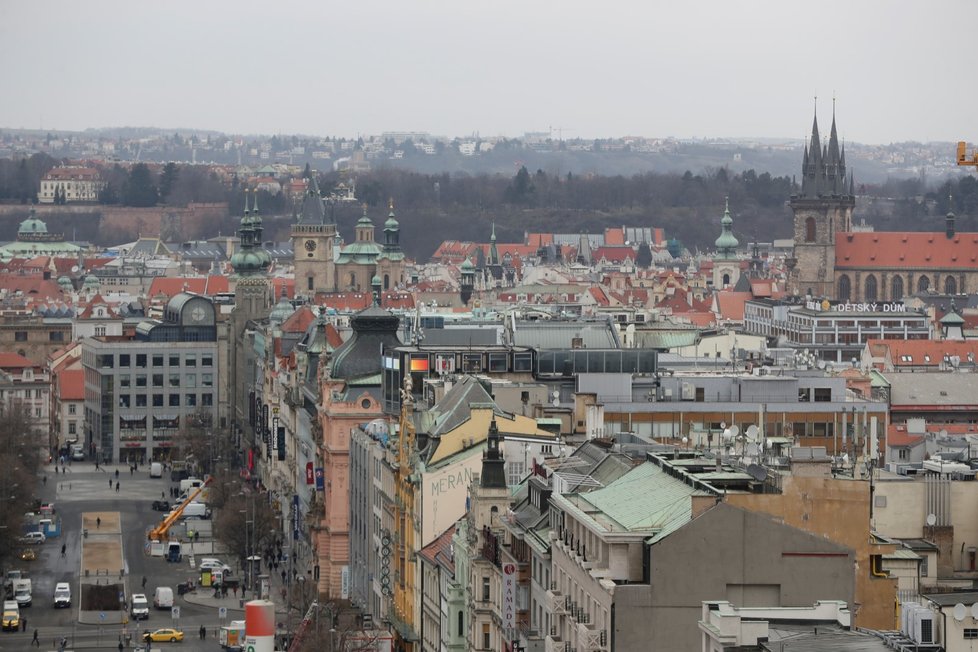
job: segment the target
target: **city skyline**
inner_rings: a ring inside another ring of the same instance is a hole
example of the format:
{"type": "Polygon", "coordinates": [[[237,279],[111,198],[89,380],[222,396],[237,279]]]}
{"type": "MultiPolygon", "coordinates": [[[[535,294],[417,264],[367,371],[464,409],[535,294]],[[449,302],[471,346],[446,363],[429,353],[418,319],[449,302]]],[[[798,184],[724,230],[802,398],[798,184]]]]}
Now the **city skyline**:
{"type": "Polygon", "coordinates": [[[518,136],[526,132],[551,130],[565,139],[634,136],[691,138],[804,138],[809,130],[814,96],[825,129],[836,97],[841,137],[854,143],[978,140],[970,110],[978,96],[972,85],[952,86],[955,79],[969,79],[969,58],[955,55],[955,26],[976,23],[978,6],[963,0],[943,2],[940,10],[917,4],[898,6],[885,2],[823,3],[818,16],[797,5],[763,0],[750,5],[654,6],[633,3],[599,8],[582,3],[477,3],[462,9],[445,2],[403,4],[384,2],[330,7],[295,1],[268,7],[251,3],[136,5],[110,0],[93,4],[7,2],[0,10],[0,57],[17,63],[0,72],[9,101],[0,106],[1,128],[68,130],[126,126],[219,131],[235,134],[300,134],[347,137],[391,131],[425,131],[437,135],[518,136]]]}

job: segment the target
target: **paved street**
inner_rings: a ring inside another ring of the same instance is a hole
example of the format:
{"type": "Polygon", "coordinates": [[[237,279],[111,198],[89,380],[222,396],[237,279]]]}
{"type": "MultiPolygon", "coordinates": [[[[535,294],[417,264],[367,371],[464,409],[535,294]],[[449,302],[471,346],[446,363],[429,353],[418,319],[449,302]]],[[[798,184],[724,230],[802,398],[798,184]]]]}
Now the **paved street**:
{"type": "MultiPolygon", "coordinates": [[[[182,644],[154,643],[154,650],[171,648],[189,651],[220,650],[215,629],[220,625],[218,606],[238,607],[236,599],[217,600],[198,594],[195,604],[176,594],[176,584],[196,576],[187,561],[171,564],[148,555],[146,535],[147,528],[161,519],[162,513],[151,511],[151,502],[166,493],[173,484],[167,479],[149,478],[149,466],[144,466],[132,476],[125,465],[96,470],[89,462],[74,462],[67,473],[55,475],[53,466],[46,467],[47,483],[39,483],[38,495],[42,500],[54,502],[62,524],[62,536],[35,547],[39,554],[35,562],[14,561],[9,567],[26,569],[30,574],[33,587],[33,605],[21,611],[28,624],[25,632],[0,632],[0,650],[18,650],[39,649],[30,645],[34,628],[39,631],[40,650],[56,650],[58,640],[64,635],[70,640],[68,649],[117,650],[123,625],[87,625],[79,623],[79,575],[81,548],[81,513],[86,512],[116,512],[120,513],[126,570],[126,594],[144,592],[151,603],[156,585],[174,587],[174,605],[180,607],[180,621],[172,620],[170,612],[151,610],[149,620],[128,624],[129,629],[138,634],[144,630],[175,626],[185,631],[186,639],[182,644]],[[72,589],[72,609],[55,609],[53,605],[54,586],[59,582],[70,582],[72,589]],[[201,624],[208,628],[207,639],[200,642],[198,631],[201,624]],[[116,492],[114,485],[116,468],[119,472],[120,491],[116,492]],[[62,559],[60,552],[62,543],[66,544],[66,555],[62,559]],[[147,579],[145,590],[140,587],[144,575],[147,579]]],[[[228,619],[242,618],[241,611],[229,611],[228,619]]]]}

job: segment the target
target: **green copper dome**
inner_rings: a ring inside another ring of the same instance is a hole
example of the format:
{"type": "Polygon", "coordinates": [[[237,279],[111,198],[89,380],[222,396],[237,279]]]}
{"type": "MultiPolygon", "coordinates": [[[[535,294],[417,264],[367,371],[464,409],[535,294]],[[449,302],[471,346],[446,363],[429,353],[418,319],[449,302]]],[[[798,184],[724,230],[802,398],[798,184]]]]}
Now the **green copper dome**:
{"type": "Polygon", "coordinates": [[[57,281],[58,285],[64,290],[69,291],[73,289],[73,285],[71,279],[66,276],[60,276],[57,281]]]}
{"type": "Polygon", "coordinates": [[[467,257],[463,262],[460,267],[461,271],[465,272],[474,270],[474,266],[467,257]]]}
{"type": "Polygon", "coordinates": [[[36,217],[35,209],[32,207],[28,218],[19,224],[18,234],[44,234],[48,233],[46,223],[36,217]]]}
{"type": "Polygon", "coordinates": [[[85,277],[83,285],[85,289],[89,289],[98,288],[100,285],[100,280],[95,276],[90,274],[85,277]]]}
{"type": "Polygon", "coordinates": [[[270,321],[274,324],[281,324],[295,312],[295,309],[289,301],[283,291],[283,293],[278,302],[273,308],[269,317],[270,321]]]}
{"type": "Polygon", "coordinates": [[[715,244],[718,256],[732,256],[740,242],[737,239],[732,233],[732,227],[733,221],[729,209],[729,202],[725,202],[725,210],[721,222],[722,231],[720,236],[716,239],[715,244]]]}

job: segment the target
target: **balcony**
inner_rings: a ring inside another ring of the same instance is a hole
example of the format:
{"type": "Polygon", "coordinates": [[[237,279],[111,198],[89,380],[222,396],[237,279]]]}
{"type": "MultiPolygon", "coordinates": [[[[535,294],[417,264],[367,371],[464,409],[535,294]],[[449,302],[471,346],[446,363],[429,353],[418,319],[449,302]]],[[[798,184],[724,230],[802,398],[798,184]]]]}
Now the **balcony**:
{"type": "Polygon", "coordinates": [[[570,599],[569,596],[564,596],[558,591],[553,588],[547,592],[548,608],[553,615],[564,615],[568,613],[568,603],[570,599]]]}
{"type": "Polygon", "coordinates": [[[556,627],[552,627],[549,635],[544,640],[544,648],[545,652],[565,652],[566,647],[565,643],[558,634],[558,631],[556,627]]]}
{"type": "Polygon", "coordinates": [[[609,649],[606,630],[602,630],[592,629],[593,626],[585,622],[576,623],[577,633],[578,649],[584,651],[595,651],[604,652],[609,649]]]}

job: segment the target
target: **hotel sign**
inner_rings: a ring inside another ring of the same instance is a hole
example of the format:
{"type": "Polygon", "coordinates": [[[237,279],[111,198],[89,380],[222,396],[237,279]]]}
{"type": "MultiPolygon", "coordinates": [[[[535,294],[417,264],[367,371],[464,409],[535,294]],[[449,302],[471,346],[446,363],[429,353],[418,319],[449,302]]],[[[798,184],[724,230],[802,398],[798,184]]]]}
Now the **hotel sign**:
{"type": "Polygon", "coordinates": [[[516,565],[511,563],[503,563],[502,566],[502,627],[507,630],[511,630],[515,628],[516,618],[516,576],[517,572],[516,565]]]}

